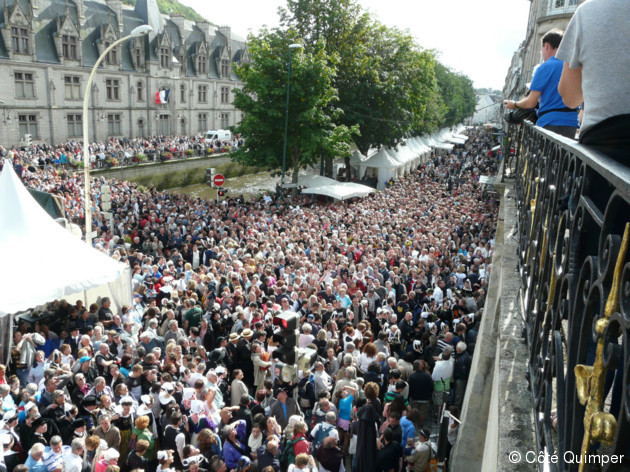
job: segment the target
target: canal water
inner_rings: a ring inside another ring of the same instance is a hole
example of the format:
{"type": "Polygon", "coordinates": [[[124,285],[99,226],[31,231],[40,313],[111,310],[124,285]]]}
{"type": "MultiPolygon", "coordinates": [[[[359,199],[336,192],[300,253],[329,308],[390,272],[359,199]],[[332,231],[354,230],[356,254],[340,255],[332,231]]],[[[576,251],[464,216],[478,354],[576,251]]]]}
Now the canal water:
{"type": "MultiPolygon", "coordinates": [[[[255,174],[249,174],[237,177],[228,178],[222,188],[228,190],[228,196],[232,197],[243,195],[245,199],[249,199],[254,198],[266,192],[271,193],[275,191],[275,186],[280,180],[280,176],[272,177],[272,172],[262,172],[255,174]]],[[[195,197],[199,197],[209,199],[215,199],[217,195],[217,190],[206,184],[197,184],[188,186],[172,188],[167,191],[173,193],[184,193],[195,197]]]]}

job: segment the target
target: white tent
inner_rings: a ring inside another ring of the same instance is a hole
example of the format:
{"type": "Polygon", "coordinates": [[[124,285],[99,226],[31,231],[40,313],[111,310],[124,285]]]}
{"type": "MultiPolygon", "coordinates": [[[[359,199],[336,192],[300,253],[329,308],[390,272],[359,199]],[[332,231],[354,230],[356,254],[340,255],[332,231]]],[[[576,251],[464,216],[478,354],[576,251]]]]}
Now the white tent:
{"type": "Polygon", "coordinates": [[[316,187],[310,187],[302,190],[302,193],[307,194],[315,194],[328,196],[338,200],[343,200],[356,197],[363,197],[375,191],[372,187],[359,184],[347,182],[337,182],[333,184],[316,187]]]}
{"type": "Polygon", "coordinates": [[[402,166],[402,163],[400,162],[385,151],[385,149],[380,149],[379,151],[371,156],[365,161],[361,165],[362,170],[361,175],[368,174],[368,177],[377,176],[378,180],[377,188],[381,190],[385,188],[385,182],[397,175],[397,169],[402,166]]]}
{"type": "Polygon", "coordinates": [[[6,160],[0,180],[0,257],[4,270],[0,271],[0,318],[62,298],[75,294],[77,298],[83,298],[82,293],[86,292],[88,303],[95,301],[100,296],[110,296],[113,310],[131,301],[131,287],[129,267],[92,248],[54,221],[30,195],[14,171],[10,162],[6,160]]]}

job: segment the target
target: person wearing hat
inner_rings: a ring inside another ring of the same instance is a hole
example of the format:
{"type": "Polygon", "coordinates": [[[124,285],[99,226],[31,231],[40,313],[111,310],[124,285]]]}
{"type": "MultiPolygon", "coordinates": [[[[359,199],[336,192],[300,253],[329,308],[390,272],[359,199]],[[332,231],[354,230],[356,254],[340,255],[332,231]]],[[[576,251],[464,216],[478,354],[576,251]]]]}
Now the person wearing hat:
{"type": "Polygon", "coordinates": [[[228,343],[226,347],[226,351],[231,361],[235,363],[237,362],[236,353],[237,345],[240,339],[239,334],[234,332],[230,334],[228,339],[228,343]]]}
{"type": "Polygon", "coordinates": [[[253,336],[253,331],[247,327],[241,334],[241,338],[237,343],[235,353],[235,360],[236,364],[243,372],[243,380],[249,390],[253,391],[254,387],[254,364],[252,358],[251,344],[250,342],[253,336]]]}
{"type": "Polygon", "coordinates": [[[276,401],[271,406],[270,416],[275,416],[278,423],[283,430],[287,427],[289,418],[294,415],[300,415],[301,413],[300,407],[295,399],[289,396],[292,392],[291,386],[287,386],[285,385],[279,389],[276,395],[276,401]]]}
{"type": "Polygon", "coordinates": [[[48,428],[47,420],[40,416],[32,422],[32,429],[33,433],[31,437],[28,446],[29,450],[34,444],[39,443],[47,447],[49,443],[46,435],[48,428]]]}
{"type": "Polygon", "coordinates": [[[15,439],[12,435],[5,432],[1,432],[0,435],[0,443],[2,446],[3,461],[7,471],[12,471],[21,461],[16,451],[13,450],[15,439]]]}
{"type": "MultiPolygon", "coordinates": [[[[428,466],[431,455],[430,434],[428,430],[420,428],[417,442],[414,441],[413,447],[407,447],[403,450],[405,458],[409,466],[409,470],[413,472],[424,472],[428,466]]],[[[412,446],[411,442],[405,446],[412,446]]]]}

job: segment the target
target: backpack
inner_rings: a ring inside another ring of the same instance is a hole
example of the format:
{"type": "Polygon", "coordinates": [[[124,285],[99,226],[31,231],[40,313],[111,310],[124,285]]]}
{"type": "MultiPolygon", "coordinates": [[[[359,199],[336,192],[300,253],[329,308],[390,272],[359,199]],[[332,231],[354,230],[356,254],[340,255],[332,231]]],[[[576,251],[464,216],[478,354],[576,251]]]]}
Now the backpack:
{"type": "Polygon", "coordinates": [[[317,432],[311,445],[312,451],[313,453],[322,445],[323,441],[335,427],[334,425],[330,425],[329,423],[324,422],[321,423],[317,432]]]}
{"type": "Polygon", "coordinates": [[[304,378],[306,379],[302,379],[298,385],[298,396],[299,404],[302,409],[311,410],[312,406],[310,399],[308,398],[308,394],[307,390],[310,384],[313,389],[313,383],[310,379],[304,378]]]}
{"type": "Polygon", "coordinates": [[[291,464],[295,464],[295,458],[294,445],[301,441],[305,440],[305,438],[301,436],[295,440],[288,439],[285,443],[284,447],[281,452],[279,460],[282,467],[285,469],[291,464]]]}

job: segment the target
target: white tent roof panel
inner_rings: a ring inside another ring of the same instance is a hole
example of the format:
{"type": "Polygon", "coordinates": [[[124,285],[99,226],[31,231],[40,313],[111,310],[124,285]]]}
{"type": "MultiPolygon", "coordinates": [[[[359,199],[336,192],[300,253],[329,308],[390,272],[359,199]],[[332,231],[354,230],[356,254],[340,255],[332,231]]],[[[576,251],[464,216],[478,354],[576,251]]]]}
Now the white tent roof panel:
{"type": "Polygon", "coordinates": [[[5,161],[0,181],[0,259],[5,270],[0,271],[0,284],[2,295],[0,299],[0,316],[17,312],[102,285],[116,280],[127,270],[126,266],[91,247],[55,222],[31,196],[16,174],[9,161],[5,161]]]}

